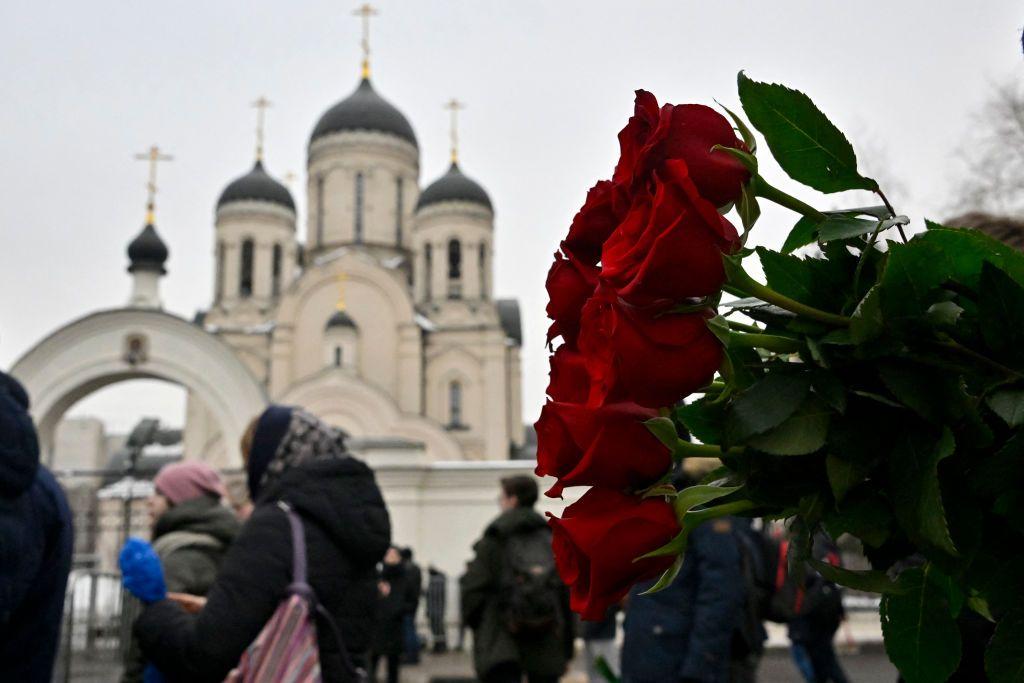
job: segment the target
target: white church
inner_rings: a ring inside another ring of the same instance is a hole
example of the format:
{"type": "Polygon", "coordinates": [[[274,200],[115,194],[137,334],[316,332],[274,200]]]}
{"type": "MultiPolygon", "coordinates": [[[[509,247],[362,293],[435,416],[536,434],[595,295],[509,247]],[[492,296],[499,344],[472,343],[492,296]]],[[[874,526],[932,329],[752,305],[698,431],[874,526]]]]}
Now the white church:
{"type": "Polygon", "coordinates": [[[190,320],[163,310],[159,290],[169,255],[151,211],[159,149],[151,149],[150,211],[144,228],[128,247],[131,294],[127,305],[91,313],[58,329],[24,354],[10,370],[29,390],[46,463],[60,469],[57,427],[70,406],[104,386],[131,379],[156,377],[183,386],[187,393],[183,454],[231,471],[241,466],[238,443],[246,424],[270,402],[302,406],[348,433],[351,450],[375,468],[392,514],[396,542],[413,546],[425,560],[457,576],[484,524],[496,514],[497,480],[507,474],[532,472],[533,464],[522,416],[520,349],[523,339],[517,301],[493,298],[495,209],[485,189],[458,166],[454,128],[451,167],[422,187],[418,139],[408,119],[373,88],[367,58],[355,90],[324,111],[314,123],[307,147],[306,214],[301,224],[292,193],[263,163],[261,141],[252,168],[227,184],[217,200],[210,234],[215,276],[209,306],[190,320]]]}

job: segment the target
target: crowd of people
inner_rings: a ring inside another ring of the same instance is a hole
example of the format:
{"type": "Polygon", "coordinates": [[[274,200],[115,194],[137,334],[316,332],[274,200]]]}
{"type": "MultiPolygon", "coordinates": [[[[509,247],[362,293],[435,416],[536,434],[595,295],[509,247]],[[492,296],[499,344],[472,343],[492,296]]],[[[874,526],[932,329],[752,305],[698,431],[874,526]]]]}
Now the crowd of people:
{"type": "MultiPolygon", "coordinates": [[[[122,676],[124,682],[321,680],[330,681],[400,680],[401,666],[416,663],[426,645],[416,626],[422,601],[434,653],[447,651],[447,576],[430,566],[425,577],[411,550],[392,543],[389,515],[371,469],[346,451],[343,434],[302,409],[272,405],[249,425],[241,444],[250,503],[232,507],[221,475],[203,463],[185,460],[160,469],[149,502],[151,540],[130,539],[119,557],[125,590],[140,601],[122,676]]],[[[787,572],[787,545],[738,518],[720,519],[694,529],[681,571],[664,591],[647,594],[654,581],[636,586],[598,622],[579,623],[569,609],[568,591],[556,571],[548,522],[536,509],[539,487],[532,476],[511,476],[500,481],[499,514],[483,531],[458,586],[462,627],[472,632],[474,669],[481,683],[554,683],[568,672],[583,639],[581,668],[591,682],[617,676],[623,683],[754,682],[766,638],[765,619],[788,622],[795,663],[808,682],[846,682],[831,643],[844,614],[838,588],[813,571],[797,580],[787,572]]],[[[0,680],[49,681],[53,667],[73,546],[71,515],[58,483],[42,465],[26,392],[13,378],[0,375],[0,680]]],[[[813,553],[821,560],[838,564],[836,547],[824,536],[815,539],[813,553]]]]}

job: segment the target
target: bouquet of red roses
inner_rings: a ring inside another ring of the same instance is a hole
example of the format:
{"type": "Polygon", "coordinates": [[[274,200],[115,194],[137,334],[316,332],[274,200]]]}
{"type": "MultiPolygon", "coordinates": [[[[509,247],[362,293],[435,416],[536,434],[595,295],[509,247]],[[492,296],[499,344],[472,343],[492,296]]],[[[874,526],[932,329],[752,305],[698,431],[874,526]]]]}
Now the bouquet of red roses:
{"type": "Polygon", "coordinates": [[[572,607],[585,618],[599,618],[637,582],[662,575],[653,591],[669,584],[679,569],[691,530],[704,521],[729,514],[787,520],[793,566],[808,564],[837,583],[881,593],[886,648],[908,682],[944,680],[959,664],[961,645],[956,619],[968,609],[997,625],[985,661],[991,680],[1017,680],[1024,663],[1024,588],[1019,580],[1024,542],[1024,261],[1023,255],[979,233],[927,223],[927,230],[908,240],[903,227],[910,221],[895,211],[876,181],[859,174],[853,149],[840,131],[800,92],[738,76],[742,109],[789,177],[824,193],[863,189],[878,195],[881,205],[823,212],[771,185],[759,173],[755,135],[739,116],[700,105],[659,105],[652,93],[637,91],[634,114],[619,135],[621,154],[611,179],[596,183],[570,226],[548,275],[551,360],[549,398],[537,422],[537,473],[557,479],[548,495],[559,497],[565,487],[591,487],[552,524],[557,568],[570,589],[572,607]],[[850,532],[862,542],[874,569],[854,572],[814,562],[809,552],[813,533],[822,528],[834,536],[850,532]],[[781,250],[744,246],[765,199],[795,211],[799,217],[781,250]],[[686,457],[717,457],[721,465],[699,484],[678,492],[671,484],[672,468],[686,457]],[[767,282],[757,282],[743,269],[743,259],[758,256],[767,282]],[[742,233],[726,216],[735,211],[742,233]],[[807,246],[804,259],[791,253],[807,246]]]}

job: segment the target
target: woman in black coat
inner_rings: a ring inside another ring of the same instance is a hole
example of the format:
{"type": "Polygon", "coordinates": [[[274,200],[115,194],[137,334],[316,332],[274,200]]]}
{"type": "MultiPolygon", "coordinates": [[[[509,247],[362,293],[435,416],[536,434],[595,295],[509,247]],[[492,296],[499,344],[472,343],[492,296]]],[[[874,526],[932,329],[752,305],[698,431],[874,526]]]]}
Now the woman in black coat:
{"type": "MultiPolygon", "coordinates": [[[[377,599],[376,567],[390,544],[390,519],[371,469],[346,453],[341,433],[303,410],[272,405],[251,425],[243,441],[249,487],[256,508],[228,552],[201,611],[190,615],[178,603],[166,599],[147,606],[134,627],[144,654],[169,681],[222,681],[266,624],[282,600],[291,581],[292,545],[288,519],[276,503],[284,500],[303,518],[306,537],[309,581],[320,600],[339,627],[350,660],[365,666],[377,599]]],[[[324,682],[344,682],[352,679],[329,625],[318,619],[319,649],[324,682]]]]}
{"type": "Polygon", "coordinates": [[[410,608],[411,586],[412,577],[405,564],[398,548],[392,546],[387,552],[380,572],[377,617],[371,649],[371,680],[375,681],[381,658],[387,659],[387,683],[397,683],[399,679],[399,672],[404,645],[404,619],[410,608]]]}

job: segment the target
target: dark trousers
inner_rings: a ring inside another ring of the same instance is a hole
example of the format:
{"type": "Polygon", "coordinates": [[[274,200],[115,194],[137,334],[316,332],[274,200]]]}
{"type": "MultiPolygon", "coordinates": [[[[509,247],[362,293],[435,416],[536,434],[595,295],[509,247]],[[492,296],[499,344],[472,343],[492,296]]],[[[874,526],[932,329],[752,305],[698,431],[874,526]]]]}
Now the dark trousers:
{"type": "Polygon", "coordinates": [[[384,655],[374,654],[372,657],[370,671],[370,680],[375,683],[377,680],[377,673],[380,661],[383,657],[387,663],[387,683],[399,683],[399,674],[401,663],[401,655],[397,653],[384,655]]]}
{"type": "Polygon", "coordinates": [[[507,662],[494,667],[483,677],[482,683],[523,683],[524,675],[529,683],[558,683],[560,676],[540,676],[533,674],[524,674],[523,670],[517,663],[507,662]]]}
{"type": "Polygon", "coordinates": [[[849,683],[835,653],[831,636],[825,637],[807,640],[794,641],[792,645],[792,653],[797,665],[809,683],[849,683]]]}

